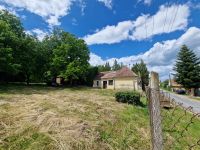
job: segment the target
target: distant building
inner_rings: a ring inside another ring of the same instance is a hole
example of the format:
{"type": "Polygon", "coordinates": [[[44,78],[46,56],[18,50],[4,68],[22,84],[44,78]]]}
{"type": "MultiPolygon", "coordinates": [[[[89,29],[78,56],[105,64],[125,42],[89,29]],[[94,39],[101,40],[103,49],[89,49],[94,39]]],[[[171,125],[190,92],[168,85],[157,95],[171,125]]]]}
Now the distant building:
{"type": "Polygon", "coordinates": [[[93,82],[93,87],[107,89],[130,89],[137,90],[141,89],[138,82],[139,80],[138,76],[132,71],[127,67],[123,67],[122,69],[115,71],[100,72],[95,78],[93,82]]]}
{"type": "Polygon", "coordinates": [[[174,93],[175,91],[180,89],[184,89],[182,85],[177,83],[174,79],[170,79],[169,82],[169,86],[174,93]]]}

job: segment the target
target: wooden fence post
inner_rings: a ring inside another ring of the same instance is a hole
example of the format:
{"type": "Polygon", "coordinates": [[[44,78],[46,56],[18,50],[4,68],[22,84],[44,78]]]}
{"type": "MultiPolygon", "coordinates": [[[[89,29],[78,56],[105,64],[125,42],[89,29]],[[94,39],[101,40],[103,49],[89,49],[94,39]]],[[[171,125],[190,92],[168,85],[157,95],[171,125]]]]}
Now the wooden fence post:
{"type": "Polygon", "coordinates": [[[163,150],[163,140],[161,118],[160,103],[160,99],[159,82],[159,78],[158,73],[154,72],[151,72],[150,83],[149,103],[150,121],[151,131],[152,149],[155,150],[163,150]]]}

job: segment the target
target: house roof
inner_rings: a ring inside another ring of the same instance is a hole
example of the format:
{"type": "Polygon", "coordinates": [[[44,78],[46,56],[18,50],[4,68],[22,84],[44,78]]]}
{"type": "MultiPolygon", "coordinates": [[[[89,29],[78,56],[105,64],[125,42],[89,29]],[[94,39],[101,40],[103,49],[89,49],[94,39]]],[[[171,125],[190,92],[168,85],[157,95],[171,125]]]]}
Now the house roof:
{"type": "Polygon", "coordinates": [[[98,80],[102,78],[100,77],[103,77],[105,75],[111,73],[109,72],[114,72],[112,71],[106,71],[104,72],[100,72],[96,75],[95,80],[98,80]]]}
{"type": "Polygon", "coordinates": [[[136,74],[127,67],[123,67],[122,69],[115,71],[100,72],[95,78],[96,80],[101,79],[115,78],[126,77],[133,77],[137,76],[136,74]]]}
{"type": "Polygon", "coordinates": [[[137,76],[134,72],[127,67],[123,67],[123,68],[119,70],[116,72],[116,76],[114,77],[132,77],[137,76]]]}
{"type": "Polygon", "coordinates": [[[103,79],[110,78],[114,78],[116,75],[116,71],[112,71],[108,73],[107,72],[104,76],[100,77],[103,79]]]}
{"type": "Polygon", "coordinates": [[[171,79],[170,82],[171,82],[171,86],[174,87],[182,87],[182,85],[177,83],[174,79],[171,79]]]}

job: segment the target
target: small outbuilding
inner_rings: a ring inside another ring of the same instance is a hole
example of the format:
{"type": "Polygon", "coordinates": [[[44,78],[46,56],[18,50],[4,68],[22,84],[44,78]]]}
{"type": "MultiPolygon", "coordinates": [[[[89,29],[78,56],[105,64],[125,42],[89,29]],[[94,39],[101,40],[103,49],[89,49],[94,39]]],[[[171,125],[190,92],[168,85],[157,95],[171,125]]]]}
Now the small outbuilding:
{"type": "Polygon", "coordinates": [[[137,90],[141,89],[139,85],[139,79],[137,75],[131,70],[127,67],[123,67],[122,69],[115,71],[100,72],[95,78],[93,82],[93,87],[97,88],[110,89],[130,89],[137,90]]]}

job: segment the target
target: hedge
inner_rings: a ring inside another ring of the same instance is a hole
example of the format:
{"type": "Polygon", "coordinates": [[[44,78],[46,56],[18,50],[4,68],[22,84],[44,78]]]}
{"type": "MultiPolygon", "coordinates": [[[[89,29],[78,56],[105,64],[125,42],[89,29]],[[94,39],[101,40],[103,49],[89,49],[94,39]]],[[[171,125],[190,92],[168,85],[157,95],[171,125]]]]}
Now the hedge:
{"type": "Polygon", "coordinates": [[[116,101],[124,103],[132,104],[137,105],[141,105],[140,98],[140,94],[137,92],[117,92],[115,95],[115,97],[116,101]]]}

